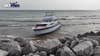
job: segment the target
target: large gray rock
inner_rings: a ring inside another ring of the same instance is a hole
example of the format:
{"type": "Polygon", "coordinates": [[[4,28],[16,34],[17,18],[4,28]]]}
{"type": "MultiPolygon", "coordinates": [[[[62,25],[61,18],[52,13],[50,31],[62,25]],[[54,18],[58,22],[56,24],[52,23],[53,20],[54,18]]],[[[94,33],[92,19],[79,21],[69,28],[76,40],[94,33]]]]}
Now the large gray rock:
{"type": "Polygon", "coordinates": [[[15,38],[14,40],[18,42],[20,44],[22,51],[20,52],[24,55],[28,55],[29,53],[33,53],[38,49],[33,45],[35,44],[31,41],[28,41],[23,38],[15,38]]]}
{"type": "Polygon", "coordinates": [[[2,49],[8,51],[12,49],[17,49],[15,50],[21,51],[21,49],[18,43],[12,40],[4,39],[2,40],[0,40],[0,49],[2,49]]]}
{"type": "Polygon", "coordinates": [[[40,54],[40,56],[47,56],[47,52],[43,51],[41,51],[40,54]]]}
{"type": "Polygon", "coordinates": [[[61,42],[57,39],[47,39],[49,40],[42,42],[44,43],[38,44],[37,43],[38,46],[43,47],[49,49],[51,49],[60,45],[61,45],[61,42]]]}
{"type": "Polygon", "coordinates": [[[94,49],[96,46],[99,46],[99,42],[96,40],[91,40],[91,41],[93,44],[94,49]]]}
{"type": "Polygon", "coordinates": [[[94,50],[94,54],[92,55],[96,56],[100,56],[100,46],[96,46],[94,50]]]}
{"type": "Polygon", "coordinates": [[[64,38],[59,38],[59,40],[63,45],[66,41],[66,38],[62,37],[64,38]]]}
{"type": "Polygon", "coordinates": [[[0,49],[0,56],[7,56],[8,54],[8,52],[0,49]]]}
{"type": "Polygon", "coordinates": [[[79,45],[79,41],[73,40],[70,45],[70,48],[72,48],[76,46],[78,43],[79,45]]]}
{"type": "Polygon", "coordinates": [[[66,46],[70,47],[71,43],[72,42],[68,40],[63,44],[66,46]]]}
{"type": "Polygon", "coordinates": [[[8,55],[6,56],[21,56],[21,52],[19,50],[15,49],[11,49],[8,51],[8,55]]]}
{"type": "Polygon", "coordinates": [[[24,45],[26,46],[22,47],[22,53],[21,51],[22,55],[27,55],[32,52],[31,47],[30,49],[30,45],[24,45]]]}
{"type": "Polygon", "coordinates": [[[66,46],[70,47],[71,43],[73,40],[73,38],[71,37],[65,37],[66,41],[64,44],[66,46]]]}
{"type": "Polygon", "coordinates": [[[27,56],[34,56],[34,54],[32,53],[27,54],[29,55],[24,55],[27,56]]]}
{"type": "Polygon", "coordinates": [[[36,55],[32,55],[35,56],[41,56],[37,54],[34,54],[36,55]]]}
{"type": "Polygon", "coordinates": [[[20,37],[18,38],[13,39],[18,42],[22,48],[23,47],[26,46],[28,43],[28,41],[27,41],[23,38],[20,37]]]}
{"type": "Polygon", "coordinates": [[[64,47],[57,50],[56,56],[77,56],[75,54],[69,47],[65,46],[64,47]]]}
{"type": "Polygon", "coordinates": [[[8,51],[8,52],[7,56],[20,56],[21,54],[21,48],[18,43],[12,40],[11,40],[4,39],[0,41],[0,49],[8,51]]]}
{"type": "Polygon", "coordinates": [[[90,41],[85,41],[81,42],[73,48],[72,48],[77,55],[82,56],[91,56],[93,53],[93,43],[90,41]]]}
{"type": "Polygon", "coordinates": [[[23,47],[22,48],[22,52],[20,52],[24,55],[28,55],[29,53],[33,53],[37,50],[37,46],[36,48],[30,41],[28,44],[23,47]]]}
{"type": "Polygon", "coordinates": [[[49,39],[45,41],[36,41],[35,40],[34,45],[37,46],[39,51],[43,51],[52,52],[54,53],[59,47],[59,46],[63,44],[57,39],[49,39]]]}
{"type": "Polygon", "coordinates": [[[99,46],[99,41],[98,41],[94,39],[88,38],[84,38],[83,41],[91,41],[93,44],[94,49],[96,46],[99,46]]]}
{"type": "Polygon", "coordinates": [[[29,41],[29,44],[31,49],[33,53],[37,51],[37,47],[35,47],[33,42],[31,41],[29,41]]]}

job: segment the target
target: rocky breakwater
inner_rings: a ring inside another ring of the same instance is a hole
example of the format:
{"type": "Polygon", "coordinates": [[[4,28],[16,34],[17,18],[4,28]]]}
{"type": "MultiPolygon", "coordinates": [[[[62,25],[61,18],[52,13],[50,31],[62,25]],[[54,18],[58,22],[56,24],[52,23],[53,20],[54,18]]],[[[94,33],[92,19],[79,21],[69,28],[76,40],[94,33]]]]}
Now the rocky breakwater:
{"type": "Polygon", "coordinates": [[[36,41],[31,40],[27,40],[23,38],[15,38],[11,40],[12,39],[1,39],[0,42],[0,56],[99,56],[100,54],[99,42],[96,40],[87,38],[79,39],[76,37],[71,38],[69,37],[63,37],[65,38],[55,39],[49,39],[44,41],[42,40],[34,40],[36,41]]]}

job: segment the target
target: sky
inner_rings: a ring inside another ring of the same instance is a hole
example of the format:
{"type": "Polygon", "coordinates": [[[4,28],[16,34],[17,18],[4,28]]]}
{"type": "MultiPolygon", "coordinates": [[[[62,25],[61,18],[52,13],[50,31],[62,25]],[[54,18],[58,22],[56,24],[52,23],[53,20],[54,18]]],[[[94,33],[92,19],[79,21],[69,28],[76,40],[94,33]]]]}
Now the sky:
{"type": "Polygon", "coordinates": [[[17,1],[15,0],[0,0],[0,9],[15,9],[13,10],[17,9],[22,10],[20,9],[24,10],[22,9],[29,10],[93,10],[100,9],[100,0],[17,0],[21,6],[20,8],[5,8],[4,5],[8,3],[10,2],[8,1],[17,1]]]}

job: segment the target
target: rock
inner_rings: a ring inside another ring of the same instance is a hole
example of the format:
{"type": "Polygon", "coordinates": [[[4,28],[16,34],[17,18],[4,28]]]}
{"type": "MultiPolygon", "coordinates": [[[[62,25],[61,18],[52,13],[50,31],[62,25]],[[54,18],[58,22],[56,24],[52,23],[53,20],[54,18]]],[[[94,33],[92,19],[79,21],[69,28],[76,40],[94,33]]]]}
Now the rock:
{"type": "Polygon", "coordinates": [[[10,48],[15,49],[21,52],[21,48],[18,42],[13,41],[10,43],[12,47],[10,48]]]}
{"type": "Polygon", "coordinates": [[[27,55],[32,52],[32,51],[29,44],[27,46],[26,44],[23,48],[22,46],[22,55],[27,55]]]}
{"type": "Polygon", "coordinates": [[[28,56],[34,56],[34,54],[32,53],[27,54],[29,55],[25,55],[28,56]]]}
{"type": "Polygon", "coordinates": [[[63,48],[59,48],[56,53],[56,56],[61,56],[61,52],[63,51],[63,48]]]}
{"type": "Polygon", "coordinates": [[[0,49],[7,51],[9,50],[10,47],[11,49],[11,45],[8,44],[12,41],[8,40],[0,40],[0,49]]]}
{"type": "Polygon", "coordinates": [[[66,38],[59,38],[59,40],[63,45],[66,41],[66,38]]]}
{"type": "Polygon", "coordinates": [[[94,50],[94,52],[93,56],[100,56],[100,46],[96,46],[94,50]]]}
{"type": "Polygon", "coordinates": [[[21,42],[25,41],[25,39],[20,37],[18,37],[14,39],[14,41],[21,42]]]}
{"type": "Polygon", "coordinates": [[[8,52],[0,49],[0,56],[7,56],[8,54],[8,52]]]}
{"type": "Polygon", "coordinates": [[[61,20],[66,20],[66,18],[61,18],[61,20]]]}
{"type": "Polygon", "coordinates": [[[37,47],[35,47],[33,42],[31,41],[27,42],[25,44],[22,48],[22,54],[24,55],[28,55],[29,53],[33,53],[37,51],[37,47]]]}
{"type": "Polygon", "coordinates": [[[94,49],[96,46],[99,46],[99,42],[96,40],[91,40],[91,41],[93,44],[94,49]]]}
{"type": "Polygon", "coordinates": [[[32,41],[27,41],[23,38],[15,38],[14,40],[18,42],[20,44],[22,51],[22,55],[29,55],[27,54],[32,53],[36,51],[37,49],[34,45],[32,41]]]}
{"type": "Polygon", "coordinates": [[[40,56],[39,52],[35,52],[37,53],[30,53],[26,55],[22,55],[25,56],[40,56]]]}
{"type": "Polygon", "coordinates": [[[69,37],[65,37],[66,41],[64,44],[66,46],[70,47],[71,43],[73,40],[72,36],[71,38],[69,37]]]}
{"type": "Polygon", "coordinates": [[[71,43],[70,48],[72,48],[76,46],[79,42],[80,41],[73,40],[71,43]]]}
{"type": "Polygon", "coordinates": [[[15,49],[11,49],[8,51],[8,55],[6,56],[21,56],[21,52],[19,50],[15,49]]]}
{"type": "Polygon", "coordinates": [[[84,38],[83,41],[91,41],[93,44],[94,49],[96,46],[99,46],[99,41],[95,40],[96,39],[84,38]]]}
{"type": "Polygon", "coordinates": [[[47,52],[43,51],[41,51],[40,54],[40,56],[47,56],[47,52]]]}
{"type": "Polygon", "coordinates": [[[41,42],[42,41],[36,42],[33,44],[38,47],[38,50],[42,51],[46,51],[50,53],[51,52],[55,53],[53,52],[57,50],[57,47],[58,49],[61,44],[62,46],[62,43],[57,39],[48,39],[48,40],[41,42]]]}
{"type": "Polygon", "coordinates": [[[56,56],[52,54],[51,54],[48,56],[56,56]]]}
{"type": "Polygon", "coordinates": [[[32,51],[33,52],[37,51],[37,47],[35,47],[33,42],[31,41],[29,41],[29,44],[32,51]]]}
{"type": "Polygon", "coordinates": [[[70,47],[71,43],[71,41],[67,40],[64,45],[70,47]]]}
{"type": "Polygon", "coordinates": [[[20,51],[21,53],[21,49],[18,43],[12,40],[2,40],[0,43],[0,49],[8,51],[8,55],[6,56],[20,56],[21,55],[20,51]]]}
{"type": "Polygon", "coordinates": [[[20,38],[15,38],[14,41],[16,41],[21,45],[19,46],[23,47],[29,43],[23,38],[18,37],[20,38]]]}
{"type": "MultiPolygon", "coordinates": [[[[70,56],[76,56],[70,48],[66,46],[63,47],[63,48],[66,54],[68,54],[70,56]]],[[[61,55],[63,56],[63,54],[61,55]]],[[[66,55],[65,54],[65,56],[66,56],[66,55]]]]}
{"type": "Polygon", "coordinates": [[[0,39],[0,49],[2,49],[8,51],[11,49],[15,49],[21,51],[21,49],[18,43],[12,40],[3,40],[1,41],[0,39]]]}
{"type": "Polygon", "coordinates": [[[100,31],[99,31],[95,34],[98,36],[100,36],[100,31]]]}
{"type": "Polygon", "coordinates": [[[90,41],[85,41],[81,42],[73,48],[72,47],[73,51],[77,54],[75,55],[84,56],[91,56],[93,53],[93,43],[90,41]]]}
{"type": "Polygon", "coordinates": [[[74,53],[69,47],[65,46],[64,47],[57,50],[56,56],[76,56],[74,53]]]}
{"type": "Polygon", "coordinates": [[[36,55],[32,55],[35,56],[41,56],[37,54],[34,54],[36,55]]]}

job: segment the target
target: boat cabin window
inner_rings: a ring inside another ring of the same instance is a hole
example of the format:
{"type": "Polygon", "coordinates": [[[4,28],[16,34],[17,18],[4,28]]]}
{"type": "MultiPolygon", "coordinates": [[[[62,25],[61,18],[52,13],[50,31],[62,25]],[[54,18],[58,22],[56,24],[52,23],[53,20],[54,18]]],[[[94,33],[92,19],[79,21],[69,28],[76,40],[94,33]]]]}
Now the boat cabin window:
{"type": "Polygon", "coordinates": [[[46,26],[48,24],[38,24],[35,26],[46,26]]]}

